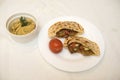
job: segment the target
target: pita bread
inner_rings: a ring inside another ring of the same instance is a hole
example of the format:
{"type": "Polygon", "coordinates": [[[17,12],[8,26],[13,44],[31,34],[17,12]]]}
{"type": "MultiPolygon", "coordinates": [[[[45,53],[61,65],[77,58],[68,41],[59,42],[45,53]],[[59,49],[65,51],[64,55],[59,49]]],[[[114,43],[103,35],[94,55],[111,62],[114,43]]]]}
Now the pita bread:
{"type": "Polygon", "coordinates": [[[81,53],[84,55],[89,55],[87,56],[92,55],[96,55],[96,56],[100,55],[100,50],[98,46],[95,42],[91,41],[86,38],[82,37],[69,37],[67,38],[66,38],[64,42],[64,46],[68,48],[68,45],[72,43],[72,42],[76,42],[87,48],[89,48],[89,51],[90,49],[92,53],[89,54],[84,51],[80,52],[81,53]]]}
{"type": "Polygon", "coordinates": [[[50,27],[48,31],[49,38],[50,37],[55,37],[57,32],[63,29],[69,29],[75,31],[79,34],[83,34],[84,33],[84,29],[81,25],[76,22],[70,21],[65,21],[61,22],[58,22],[54,24],[51,26],[50,27]]]}

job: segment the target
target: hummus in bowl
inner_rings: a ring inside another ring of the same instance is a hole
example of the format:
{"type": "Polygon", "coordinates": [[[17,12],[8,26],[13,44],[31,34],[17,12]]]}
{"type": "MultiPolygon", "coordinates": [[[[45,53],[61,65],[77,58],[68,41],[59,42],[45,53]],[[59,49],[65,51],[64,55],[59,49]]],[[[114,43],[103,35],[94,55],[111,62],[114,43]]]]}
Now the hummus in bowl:
{"type": "Polygon", "coordinates": [[[6,27],[7,31],[12,38],[17,41],[22,42],[31,41],[29,40],[33,39],[33,37],[35,37],[37,30],[37,26],[38,28],[37,22],[34,16],[31,15],[27,13],[19,13],[15,14],[8,18],[10,19],[7,20],[6,27]]]}

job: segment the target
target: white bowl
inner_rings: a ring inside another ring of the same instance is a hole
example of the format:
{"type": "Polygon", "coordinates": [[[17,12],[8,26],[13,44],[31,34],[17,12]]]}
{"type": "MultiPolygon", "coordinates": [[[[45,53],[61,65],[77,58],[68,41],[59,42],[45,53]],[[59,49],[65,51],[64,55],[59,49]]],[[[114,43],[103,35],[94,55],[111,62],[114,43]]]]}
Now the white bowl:
{"type": "Polygon", "coordinates": [[[27,13],[18,13],[16,14],[15,14],[10,17],[9,18],[6,23],[6,28],[8,33],[12,38],[13,39],[18,42],[23,42],[21,43],[32,41],[30,40],[34,39],[37,34],[38,30],[37,31],[38,27],[37,21],[35,17],[27,13]],[[34,30],[33,30],[29,33],[22,35],[18,35],[14,34],[9,31],[9,24],[14,20],[21,17],[22,16],[23,16],[31,19],[35,22],[36,26],[34,30]]]}

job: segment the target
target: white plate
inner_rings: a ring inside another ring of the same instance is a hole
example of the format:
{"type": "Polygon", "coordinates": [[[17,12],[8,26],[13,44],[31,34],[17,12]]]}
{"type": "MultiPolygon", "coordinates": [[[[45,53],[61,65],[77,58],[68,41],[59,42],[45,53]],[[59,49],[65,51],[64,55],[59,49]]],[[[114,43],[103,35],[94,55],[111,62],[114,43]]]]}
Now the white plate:
{"type": "Polygon", "coordinates": [[[95,66],[102,58],[104,54],[104,41],[102,36],[100,32],[94,25],[83,19],[76,17],[69,17],[66,16],[58,18],[52,20],[47,24],[44,26],[40,32],[38,40],[39,44],[39,48],[41,53],[40,53],[47,62],[52,65],[58,69],[65,71],[71,72],[75,72],[87,70],[95,66]],[[76,53],[77,54],[70,54],[70,53],[67,49],[63,48],[62,52],[61,52],[58,54],[54,54],[49,50],[49,46],[48,45],[50,40],[51,40],[48,36],[48,30],[50,26],[59,21],[73,21],[77,22],[83,26],[85,30],[85,33],[81,36],[83,36],[95,42],[99,45],[100,49],[100,56],[84,56],[80,54],[76,53]]]}

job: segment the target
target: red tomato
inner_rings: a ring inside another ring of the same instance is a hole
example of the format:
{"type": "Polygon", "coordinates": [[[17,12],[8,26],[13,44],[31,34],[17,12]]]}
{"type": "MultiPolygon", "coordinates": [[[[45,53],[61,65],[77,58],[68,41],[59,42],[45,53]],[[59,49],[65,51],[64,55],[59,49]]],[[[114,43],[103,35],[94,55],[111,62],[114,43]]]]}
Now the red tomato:
{"type": "Polygon", "coordinates": [[[56,54],[62,51],[63,47],[63,45],[61,41],[59,39],[55,38],[51,40],[50,39],[49,46],[50,50],[54,53],[56,54]]]}

